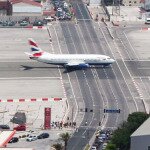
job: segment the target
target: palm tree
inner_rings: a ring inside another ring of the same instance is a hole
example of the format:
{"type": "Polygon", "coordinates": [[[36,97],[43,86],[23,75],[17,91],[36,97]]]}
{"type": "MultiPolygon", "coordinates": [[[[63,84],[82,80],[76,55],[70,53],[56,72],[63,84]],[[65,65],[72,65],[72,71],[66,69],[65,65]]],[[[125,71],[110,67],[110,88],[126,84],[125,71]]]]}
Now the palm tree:
{"type": "Polygon", "coordinates": [[[70,134],[67,132],[65,133],[60,134],[60,139],[64,141],[65,145],[64,144],[65,148],[64,146],[65,150],[66,150],[68,141],[70,137],[70,134]]]}
{"type": "Polygon", "coordinates": [[[53,147],[57,150],[63,150],[63,148],[62,144],[58,143],[54,144],[53,143],[53,147]]]}

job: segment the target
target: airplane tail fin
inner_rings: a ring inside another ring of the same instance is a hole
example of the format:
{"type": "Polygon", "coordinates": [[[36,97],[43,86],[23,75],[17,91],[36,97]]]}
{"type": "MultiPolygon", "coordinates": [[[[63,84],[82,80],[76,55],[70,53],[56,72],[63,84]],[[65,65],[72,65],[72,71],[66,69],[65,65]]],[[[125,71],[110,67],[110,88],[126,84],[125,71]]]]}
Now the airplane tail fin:
{"type": "Polygon", "coordinates": [[[40,55],[41,57],[44,52],[40,49],[35,41],[31,38],[29,38],[28,41],[30,46],[31,52],[32,53],[25,52],[25,54],[27,54],[31,59],[40,57],[40,55]]]}
{"type": "Polygon", "coordinates": [[[31,50],[32,53],[36,53],[41,52],[43,51],[39,48],[37,43],[31,38],[28,39],[28,40],[31,50]]]}

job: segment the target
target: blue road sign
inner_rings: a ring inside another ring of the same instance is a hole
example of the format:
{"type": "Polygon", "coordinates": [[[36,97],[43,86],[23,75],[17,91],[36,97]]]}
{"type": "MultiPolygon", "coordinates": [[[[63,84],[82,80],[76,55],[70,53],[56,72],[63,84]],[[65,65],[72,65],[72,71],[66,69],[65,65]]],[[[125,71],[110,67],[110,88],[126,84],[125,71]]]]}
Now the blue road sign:
{"type": "Polygon", "coordinates": [[[120,109],[104,109],[104,113],[120,113],[120,109]]]}

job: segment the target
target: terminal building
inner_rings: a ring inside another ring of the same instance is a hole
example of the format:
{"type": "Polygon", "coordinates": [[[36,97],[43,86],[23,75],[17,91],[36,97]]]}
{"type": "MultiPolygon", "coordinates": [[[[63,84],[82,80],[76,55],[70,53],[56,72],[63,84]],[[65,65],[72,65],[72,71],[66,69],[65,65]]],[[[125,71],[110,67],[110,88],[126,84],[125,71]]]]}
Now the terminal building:
{"type": "Polygon", "coordinates": [[[134,132],[131,136],[131,146],[130,150],[150,150],[150,118],[149,118],[134,132]]]}

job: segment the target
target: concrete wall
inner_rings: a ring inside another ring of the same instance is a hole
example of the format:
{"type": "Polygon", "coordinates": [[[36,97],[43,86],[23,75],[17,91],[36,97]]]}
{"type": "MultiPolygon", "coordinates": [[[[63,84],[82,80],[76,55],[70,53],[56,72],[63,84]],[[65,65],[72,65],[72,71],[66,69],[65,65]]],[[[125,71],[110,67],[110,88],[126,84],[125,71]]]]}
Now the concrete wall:
{"type": "Polygon", "coordinates": [[[13,13],[41,13],[42,12],[42,8],[40,7],[27,4],[23,3],[15,3],[17,4],[13,4],[12,9],[13,13]]]}
{"type": "Polygon", "coordinates": [[[100,4],[101,0],[89,0],[90,2],[90,4],[100,4]]]}
{"type": "Polygon", "coordinates": [[[131,146],[130,150],[148,150],[148,147],[150,147],[150,135],[145,135],[147,136],[137,136],[131,137],[131,146]]]}

